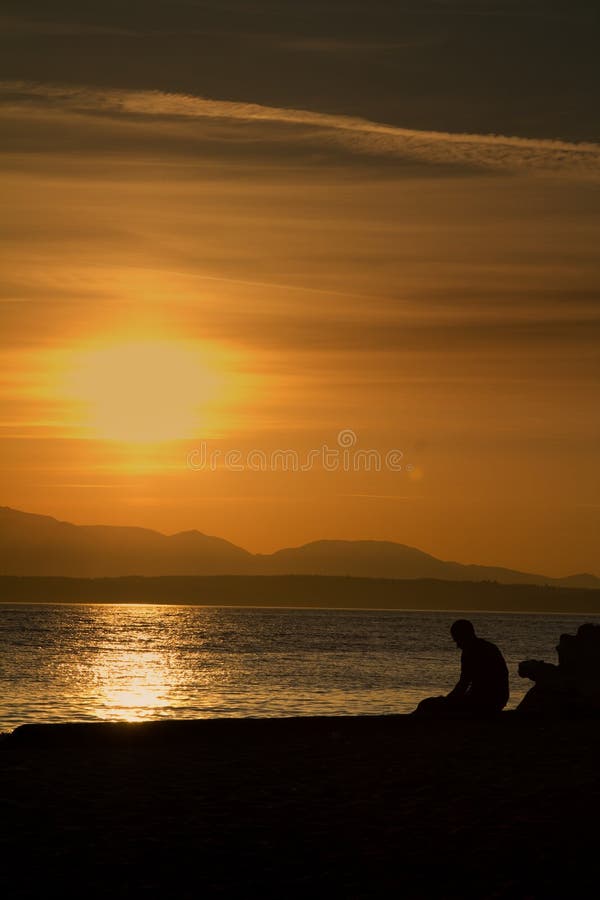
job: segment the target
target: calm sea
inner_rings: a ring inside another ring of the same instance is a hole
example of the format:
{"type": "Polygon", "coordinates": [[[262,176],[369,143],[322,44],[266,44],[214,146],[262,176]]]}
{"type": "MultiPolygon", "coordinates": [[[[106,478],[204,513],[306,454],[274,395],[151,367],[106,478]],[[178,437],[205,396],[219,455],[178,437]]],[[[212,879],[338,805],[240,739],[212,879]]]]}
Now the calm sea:
{"type": "MultiPolygon", "coordinates": [[[[457,613],[229,608],[149,605],[5,605],[0,605],[0,731],[8,731],[22,723],[101,720],[247,716],[285,716],[399,713],[411,711],[422,697],[448,691],[457,678],[459,655],[447,631],[457,613]]],[[[555,662],[555,647],[561,632],[572,632],[590,616],[515,614],[469,614],[480,634],[496,642],[504,652],[511,674],[511,705],[515,705],[531,683],[519,680],[515,669],[522,658],[542,658],[555,662]]]]}

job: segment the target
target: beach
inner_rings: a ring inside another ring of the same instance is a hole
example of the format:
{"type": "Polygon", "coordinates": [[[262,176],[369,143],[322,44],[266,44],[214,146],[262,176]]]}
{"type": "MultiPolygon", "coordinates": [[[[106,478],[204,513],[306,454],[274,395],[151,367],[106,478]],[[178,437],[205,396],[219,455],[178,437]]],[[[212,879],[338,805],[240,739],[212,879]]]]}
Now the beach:
{"type": "Polygon", "coordinates": [[[0,884],[8,898],[60,891],[63,896],[197,897],[328,896],[353,897],[524,897],[584,896],[592,889],[596,875],[596,816],[600,800],[597,760],[600,747],[600,722],[588,720],[527,720],[512,712],[488,721],[426,721],[408,716],[206,720],[23,726],[0,741],[1,840],[4,860],[0,884]]]}

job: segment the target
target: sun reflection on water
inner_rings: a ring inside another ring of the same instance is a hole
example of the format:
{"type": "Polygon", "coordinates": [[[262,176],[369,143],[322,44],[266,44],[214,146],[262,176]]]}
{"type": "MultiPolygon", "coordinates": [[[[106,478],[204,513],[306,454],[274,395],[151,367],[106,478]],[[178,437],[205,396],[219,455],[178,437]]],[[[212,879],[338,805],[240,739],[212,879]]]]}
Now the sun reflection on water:
{"type": "Polygon", "coordinates": [[[170,709],[173,704],[169,696],[170,688],[170,676],[168,668],[158,653],[129,652],[120,654],[118,663],[111,665],[101,664],[94,674],[100,688],[98,701],[98,716],[104,719],[122,719],[128,721],[136,721],[160,715],[160,710],[170,709]]]}
{"type": "Polygon", "coordinates": [[[173,655],[174,646],[177,642],[177,634],[164,629],[165,610],[153,605],[123,605],[116,607],[95,608],[95,617],[102,621],[102,632],[106,637],[95,648],[87,674],[88,681],[94,685],[96,716],[106,720],[137,721],[171,714],[177,704],[178,668],[173,655]]]}

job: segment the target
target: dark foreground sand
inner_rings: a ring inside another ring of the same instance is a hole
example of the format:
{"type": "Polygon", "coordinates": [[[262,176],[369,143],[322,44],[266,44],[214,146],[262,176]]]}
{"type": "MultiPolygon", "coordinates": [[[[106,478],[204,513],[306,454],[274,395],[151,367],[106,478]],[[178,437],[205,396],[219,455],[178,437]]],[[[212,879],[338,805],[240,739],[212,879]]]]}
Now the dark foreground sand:
{"type": "Polygon", "coordinates": [[[597,823],[600,815],[600,721],[534,722],[506,713],[494,722],[430,722],[404,717],[170,722],[140,725],[25,726],[0,743],[1,871],[2,896],[160,897],[460,897],[577,898],[595,895],[600,873],[597,823]]]}

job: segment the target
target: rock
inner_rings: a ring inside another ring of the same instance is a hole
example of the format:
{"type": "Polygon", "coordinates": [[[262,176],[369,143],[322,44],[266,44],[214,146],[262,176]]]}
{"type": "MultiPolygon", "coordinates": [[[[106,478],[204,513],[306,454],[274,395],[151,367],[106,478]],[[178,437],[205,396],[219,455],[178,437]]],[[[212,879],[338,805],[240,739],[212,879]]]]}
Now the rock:
{"type": "Polygon", "coordinates": [[[600,715],[600,625],[586,623],[579,628],[575,636],[567,634],[561,635],[557,648],[558,665],[536,660],[527,660],[520,663],[518,671],[520,676],[536,682],[517,707],[519,712],[543,715],[600,715]]]}

